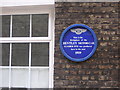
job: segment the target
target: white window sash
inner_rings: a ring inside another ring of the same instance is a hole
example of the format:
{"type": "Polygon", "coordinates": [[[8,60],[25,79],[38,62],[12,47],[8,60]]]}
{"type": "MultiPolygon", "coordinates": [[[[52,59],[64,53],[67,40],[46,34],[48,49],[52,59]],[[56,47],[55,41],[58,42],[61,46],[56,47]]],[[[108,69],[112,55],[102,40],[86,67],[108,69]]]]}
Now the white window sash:
{"type": "Polygon", "coordinates": [[[9,64],[10,66],[0,66],[0,68],[8,68],[9,70],[9,88],[11,88],[11,72],[12,68],[19,68],[17,69],[23,68],[27,68],[29,69],[29,73],[28,78],[29,76],[28,83],[28,88],[32,87],[31,86],[30,84],[31,78],[30,79],[31,75],[31,68],[45,68],[49,68],[49,88],[53,88],[54,84],[53,86],[54,70],[54,6],[48,5],[50,6],[44,5],[46,6],[42,5],[44,6],[31,6],[15,7],[3,7],[2,10],[4,11],[0,12],[0,15],[11,15],[10,28],[10,37],[0,37],[0,43],[10,43],[10,51],[9,64]],[[31,67],[31,43],[35,43],[36,42],[40,42],[38,43],[45,42],[49,42],[49,66],[47,67],[46,66],[40,67],[42,66],[38,67],[38,66],[31,67]],[[29,14],[30,16],[30,37],[12,37],[12,15],[18,15],[21,14],[29,14]],[[27,66],[11,66],[11,60],[12,47],[12,43],[29,43],[29,64],[28,68],[27,66]],[[49,26],[48,33],[48,37],[31,37],[32,27],[31,25],[32,21],[31,14],[49,14],[49,21],[48,28],[49,26]]]}

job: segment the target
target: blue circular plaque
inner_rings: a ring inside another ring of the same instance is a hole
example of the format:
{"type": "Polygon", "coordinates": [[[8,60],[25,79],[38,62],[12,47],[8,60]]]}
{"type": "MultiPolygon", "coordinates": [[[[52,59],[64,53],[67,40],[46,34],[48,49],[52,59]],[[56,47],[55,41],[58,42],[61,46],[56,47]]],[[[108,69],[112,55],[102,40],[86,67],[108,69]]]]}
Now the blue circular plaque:
{"type": "Polygon", "coordinates": [[[93,30],[89,27],[83,24],[76,24],[72,25],[65,29],[62,34],[60,38],[60,48],[65,57],[69,59],[70,60],[78,62],[84,61],[91,57],[94,53],[97,47],[97,38],[93,30]]]}

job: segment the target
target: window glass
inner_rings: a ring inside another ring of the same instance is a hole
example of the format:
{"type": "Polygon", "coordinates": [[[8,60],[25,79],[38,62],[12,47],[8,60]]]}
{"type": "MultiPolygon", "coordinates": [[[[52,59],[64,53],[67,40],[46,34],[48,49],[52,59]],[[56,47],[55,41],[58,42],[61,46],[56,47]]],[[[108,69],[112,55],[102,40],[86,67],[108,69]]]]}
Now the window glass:
{"type": "Polygon", "coordinates": [[[33,15],[32,16],[32,36],[35,37],[47,37],[48,35],[48,14],[41,14],[35,15],[37,14],[33,15]]]}
{"type": "Polygon", "coordinates": [[[0,66],[9,66],[9,60],[10,48],[10,44],[0,44],[0,66]]]}
{"type": "Polygon", "coordinates": [[[11,86],[14,87],[28,87],[28,69],[12,69],[12,73],[11,71],[12,75],[12,81],[11,86]]]}
{"type": "Polygon", "coordinates": [[[24,44],[18,43],[20,44],[16,43],[14,44],[12,44],[12,66],[28,66],[29,60],[29,44],[24,44]]]}
{"type": "Polygon", "coordinates": [[[9,69],[6,68],[2,69],[4,68],[0,68],[0,87],[8,87],[9,85],[9,69]]]}
{"type": "Polygon", "coordinates": [[[48,79],[49,75],[49,69],[31,69],[31,88],[48,88],[49,86],[49,77],[48,79]]]}
{"type": "Polygon", "coordinates": [[[2,15],[4,16],[0,16],[0,37],[9,37],[10,35],[10,15],[2,15]]]}
{"type": "Polygon", "coordinates": [[[35,43],[33,44],[32,45],[32,66],[49,66],[49,43],[35,43]]]}
{"type": "Polygon", "coordinates": [[[29,37],[30,25],[30,15],[13,15],[13,19],[12,23],[13,21],[12,25],[13,29],[12,28],[13,32],[12,30],[13,36],[14,37],[29,37]]]}
{"type": "Polygon", "coordinates": [[[2,37],[2,16],[0,14],[0,37],[2,37]]]}
{"type": "MultiPolygon", "coordinates": [[[[30,15],[12,15],[12,36],[15,37],[29,37],[30,35],[30,15]]],[[[47,14],[33,14],[32,17],[32,36],[35,37],[48,37],[48,21],[49,15],[47,14]]],[[[0,25],[2,25],[0,29],[0,36],[3,37],[9,37],[10,35],[10,24],[11,16],[9,15],[2,15],[4,16],[0,16],[0,20],[1,24],[0,25]]]]}

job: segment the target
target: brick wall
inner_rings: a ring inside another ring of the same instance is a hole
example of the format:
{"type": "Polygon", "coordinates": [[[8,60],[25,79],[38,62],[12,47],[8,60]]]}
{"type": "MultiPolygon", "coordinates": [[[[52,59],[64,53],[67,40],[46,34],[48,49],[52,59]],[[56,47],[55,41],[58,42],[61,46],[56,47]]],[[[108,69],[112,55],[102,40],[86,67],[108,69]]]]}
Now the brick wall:
{"type": "Polygon", "coordinates": [[[118,28],[118,2],[106,2],[92,3],[94,2],[89,3],[85,3],[81,2],[77,3],[73,2],[57,2],[55,5],[55,61],[54,70],[55,68],[54,75],[54,87],[57,88],[114,88],[119,87],[118,81],[119,77],[118,78],[119,63],[120,61],[118,60],[119,56],[118,51],[118,44],[120,48],[120,40],[118,43],[120,31],[118,28]],[[73,24],[85,24],[89,26],[93,29],[97,36],[98,40],[98,47],[95,53],[91,58],[86,61],[78,63],[74,62],[71,61],[64,57],[64,56],[61,52],[59,46],[59,42],[60,36],[64,29],[73,24]]]}

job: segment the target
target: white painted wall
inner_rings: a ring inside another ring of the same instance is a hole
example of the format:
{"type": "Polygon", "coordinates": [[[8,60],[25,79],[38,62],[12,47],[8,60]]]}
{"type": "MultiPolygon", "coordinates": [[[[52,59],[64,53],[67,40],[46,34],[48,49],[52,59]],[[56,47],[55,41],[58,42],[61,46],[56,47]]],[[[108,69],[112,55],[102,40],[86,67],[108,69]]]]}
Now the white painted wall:
{"type": "Polygon", "coordinates": [[[54,5],[55,2],[116,2],[120,1],[120,0],[0,0],[0,7],[4,7],[15,6],[25,6],[38,5],[54,5]]]}
{"type": "Polygon", "coordinates": [[[55,0],[55,2],[119,2],[120,0],[55,0]]]}
{"type": "Polygon", "coordinates": [[[33,6],[20,6],[6,7],[0,7],[0,11],[1,9],[0,14],[1,15],[9,15],[14,14],[12,15],[17,14],[36,14],[45,13],[49,13],[54,12],[54,5],[35,5],[33,6]]]}
{"type": "Polygon", "coordinates": [[[49,5],[54,4],[54,0],[0,0],[0,7],[4,7],[13,6],[22,6],[35,5],[49,5]]]}

